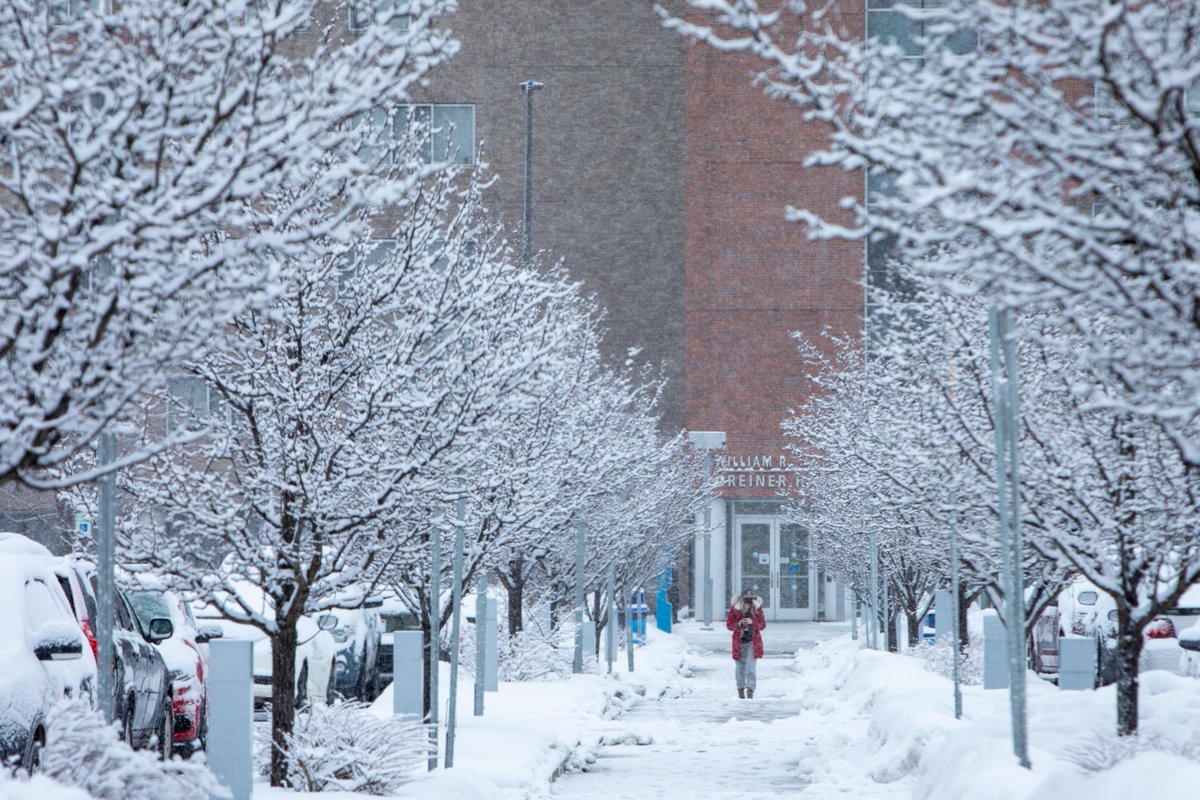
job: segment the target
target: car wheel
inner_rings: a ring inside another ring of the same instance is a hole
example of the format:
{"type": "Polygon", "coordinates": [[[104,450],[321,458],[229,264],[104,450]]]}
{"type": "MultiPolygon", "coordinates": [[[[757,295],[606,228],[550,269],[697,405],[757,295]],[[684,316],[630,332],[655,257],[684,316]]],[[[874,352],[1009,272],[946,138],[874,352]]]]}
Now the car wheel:
{"type": "Polygon", "coordinates": [[[308,699],[307,694],[308,673],[309,669],[307,659],[302,664],[297,682],[296,702],[295,704],[297,709],[301,709],[305,707],[308,699]]]}
{"type": "Polygon", "coordinates": [[[133,726],[134,708],[131,702],[126,708],[123,716],[122,729],[122,741],[133,750],[134,747],[134,735],[133,726]]]}
{"type": "Polygon", "coordinates": [[[337,700],[337,694],[335,684],[335,677],[336,661],[330,663],[329,675],[325,700],[326,705],[331,705],[337,700]]]}
{"type": "Polygon", "coordinates": [[[201,704],[198,714],[197,725],[198,730],[196,740],[196,748],[206,750],[207,745],[208,725],[208,717],[207,702],[201,704]]]}
{"type": "Polygon", "coordinates": [[[173,708],[170,697],[172,693],[168,691],[168,697],[163,706],[158,734],[158,754],[161,760],[165,761],[169,760],[172,754],[173,747],[174,721],[173,708]]]}
{"type": "Polygon", "coordinates": [[[27,772],[31,775],[39,771],[41,767],[41,762],[42,752],[45,746],[45,729],[39,726],[30,739],[25,765],[27,772]]]}

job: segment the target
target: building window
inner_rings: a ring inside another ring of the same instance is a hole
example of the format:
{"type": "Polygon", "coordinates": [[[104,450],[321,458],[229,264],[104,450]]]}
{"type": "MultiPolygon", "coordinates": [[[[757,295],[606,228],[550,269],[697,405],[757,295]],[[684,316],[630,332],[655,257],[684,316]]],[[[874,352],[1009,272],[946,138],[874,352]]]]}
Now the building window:
{"type": "Polygon", "coordinates": [[[246,12],[248,21],[252,16],[262,18],[288,17],[287,8],[299,2],[305,4],[303,10],[304,16],[296,23],[296,30],[307,30],[309,23],[308,14],[310,10],[304,0],[246,0],[246,12]]]}
{"type": "MultiPolygon", "coordinates": [[[[923,56],[923,40],[928,22],[918,13],[911,13],[912,9],[935,9],[944,6],[944,0],[867,0],[867,38],[900,47],[907,59],[920,60],[923,56]]],[[[975,31],[963,29],[954,32],[946,41],[946,46],[951,52],[961,54],[975,50],[977,39],[975,31]]]]}
{"type": "Polygon", "coordinates": [[[51,0],[48,5],[51,24],[55,26],[64,25],[79,19],[86,8],[93,6],[93,0],[51,0]]]}
{"type": "Polygon", "coordinates": [[[396,241],[392,239],[376,239],[367,244],[356,246],[339,258],[337,281],[337,287],[339,295],[347,291],[348,285],[362,272],[362,268],[367,265],[378,265],[384,263],[392,257],[396,249],[396,241]]]}
{"type": "Polygon", "coordinates": [[[359,31],[366,30],[378,20],[383,20],[391,29],[403,31],[408,29],[410,21],[410,15],[397,12],[398,0],[353,0],[349,5],[349,26],[352,31],[359,31]]]}
{"type": "Polygon", "coordinates": [[[193,431],[206,427],[216,422],[228,421],[228,408],[219,392],[198,376],[175,376],[168,381],[167,414],[167,428],[169,433],[186,430],[193,431]]]}
{"type": "Polygon", "coordinates": [[[418,156],[425,163],[445,160],[453,163],[467,165],[474,163],[475,120],[475,106],[471,104],[420,104],[401,106],[391,109],[376,108],[359,119],[366,120],[367,127],[361,132],[365,143],[359,150],[360,158],[387,166],[405,161],[404,143],[410,142],[416,147],[418,156]]]}

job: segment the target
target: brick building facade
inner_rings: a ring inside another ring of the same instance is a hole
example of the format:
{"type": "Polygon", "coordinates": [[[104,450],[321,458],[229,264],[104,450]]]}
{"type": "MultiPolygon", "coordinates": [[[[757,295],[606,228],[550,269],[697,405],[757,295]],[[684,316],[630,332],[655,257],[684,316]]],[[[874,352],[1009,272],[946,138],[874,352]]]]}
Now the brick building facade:
{"type": "MultiPolygon", "coordinates": [[[[750,57],[718,52],[708,47],[688,47],[685,62],[685,287],[684,418],[687,429],[725,432],[726,448],[717,460],[724,487],[712,510],[711,614],[719,618],[730,594],[747,585],[765,597],[770,618],[843,619],[846,605],[836,584],[812,563],[810,531],[781,517],[783,495],[795,496],[793,480],[786,471],[780,422],[812,392],[791,332],[817,338],[823,330],[854,335],[862,329],[864,249],[860,243],[809,241],[803,227],[784,218],[787,206],[801,206],[838,220],[842,197],[863,197],[863,175],[832,168],[805,167],[804,161],[823,146],[826,130],[788,103],[767,98],[751,79],[759,65],[750,57]]],[[[838,21],[850,34],[862,36],[865,23],[864,3],[842,1],[838,21]]],[[[703,548],[697,545],[693,581],[694,606],[704,612],[703,548]]]]}

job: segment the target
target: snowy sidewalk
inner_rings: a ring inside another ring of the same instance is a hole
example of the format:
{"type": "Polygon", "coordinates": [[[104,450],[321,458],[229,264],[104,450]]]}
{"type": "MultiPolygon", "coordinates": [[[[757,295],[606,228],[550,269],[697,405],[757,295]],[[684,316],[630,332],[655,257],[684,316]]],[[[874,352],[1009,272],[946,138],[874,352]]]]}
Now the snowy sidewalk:
{"type": "Polygon", "coordinates": [[[693,800],[725,800],[730,797],[771,798],[801,794],[806,797],[907,797],[912,790],[909,780],[879,783],[852,766],[865,756],[867,720],[842,708],[822,689],[819,693],[796,668],[794,652],[847,631],[848,626],[816,623],[772,623],[764,633],[766,657],[758,663],[758,690],[753,701],[736,697],[728,633],[721,627],[706,632],[693,623],[683,625],[679,631],[696,650],[692,655],[693,677],[684,681],[685,695],[640,703],[621,719],[613,722],[603,741],[616,744],[600,748],[596,763],[585,772],[565,775],[552,786],[551,797],[578,800],[639,796],[684,797],[693,800]]]}

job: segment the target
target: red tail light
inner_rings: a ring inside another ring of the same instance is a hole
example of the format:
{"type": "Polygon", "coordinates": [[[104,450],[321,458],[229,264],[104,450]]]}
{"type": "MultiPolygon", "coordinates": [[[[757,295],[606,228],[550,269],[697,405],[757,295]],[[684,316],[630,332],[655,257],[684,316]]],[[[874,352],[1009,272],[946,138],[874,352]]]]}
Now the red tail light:
{"type": "Polygon", "coordinates": [[[1170,619],[1161,618],[1153,620],[1146,628],[1144,636],[1149,639],[1159,639],[1176,638],[1176,632],[1173,623],[1170,619]]]}
{"type": "Polygon", "coordinates": [[[88,621],[84,619],[81,624],[81,629],[89,643],[93,653],[94,657],[98,662],[98,641],[88,621]]]}

